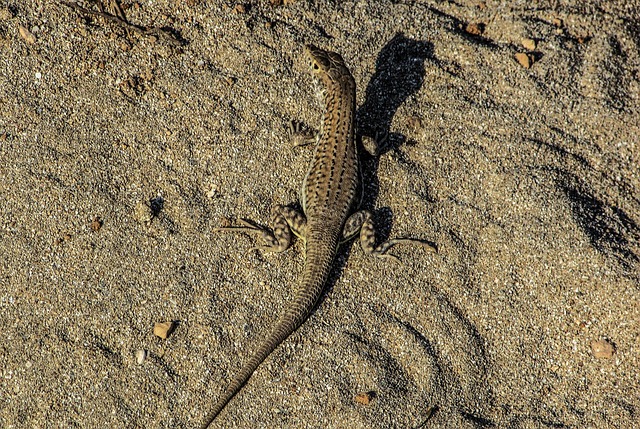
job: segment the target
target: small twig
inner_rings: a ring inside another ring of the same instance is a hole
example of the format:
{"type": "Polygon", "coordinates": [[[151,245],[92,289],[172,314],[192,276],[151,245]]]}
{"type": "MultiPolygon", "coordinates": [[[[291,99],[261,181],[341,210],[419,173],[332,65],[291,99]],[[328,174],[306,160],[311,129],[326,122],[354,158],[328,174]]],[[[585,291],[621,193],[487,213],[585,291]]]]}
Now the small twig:
{"type": "MultiPolygon", "coordinates": [[[[109,11],[116,16],[126,21],[126,17],[123,10],[122,9],[119,2],[116,0],[109,0],[109,6],[110,10],[109,11]]],[[[101,8],[102,8],[102,3],[98,0],[93,0],[98,2],[99,3],[101,8]]]]}
{"type": "Polygon", "coordinates": [[[74,2],[61,1],[61,3],[86,15],[91,15],[98,16],[123,27],[127,29],[146,36],[155,36],[166,41],[175,46],[182,46],[183,42],[178,39],[169,32],[161,28],[154,27],[152,28],[148,28],[131,23],[120,17],[103,11],[103,8],[100,3],[100,11],[91,10],[81,6],[74,2]]]}

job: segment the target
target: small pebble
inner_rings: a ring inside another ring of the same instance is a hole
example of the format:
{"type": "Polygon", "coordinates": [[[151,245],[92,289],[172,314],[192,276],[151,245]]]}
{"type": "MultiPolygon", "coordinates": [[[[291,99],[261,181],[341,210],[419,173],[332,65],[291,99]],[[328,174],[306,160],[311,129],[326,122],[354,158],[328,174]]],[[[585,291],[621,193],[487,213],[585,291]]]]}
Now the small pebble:
{"type": "Polygon", "coordinates": [[[407,125],[412,131],[416,131],[422,127],[422,122],[419,116],[413,115],[408,117],[406,121],[407,125]]]}
{"type": "Polygon", "coordinates": [[[95,232],[99,231],[103,224],[103,221],[97,216],[96,215],[90,225],[91,230],[95,232]]]}
{"type": "Polygon", "coordinates": [[[528,69],[532,66],[533,62],[533,60],[531,56],[525,53],[516,53],[515,55],[515,59],[524,67],[528,69]]]}
{"type": "Polygon", "coordinates": [[[359,404],[364,405],[369,405],[376,395],[376,393],[372,391],[368,391],[370,392],[365,392],[359,393],[354,397],[354,401],[359,404]]]}
{"type": "Polygon", "coordinates": [[[594,341],[591,344],[591,348],[593,356],[598,359],[611,359],[616,351],[615,347],[612,343],[605,339],[594,341]]]}
{"type": "Polygon", "coordinates": [[[223,228],[231,227],[233,223],[231,219],[227,217],[221,217],[219,220],[218,224],[223,228]]]}
{"type": "Polygon", "coordinates": [[[136,363],[139,365],[143,363],[147,356],[147,351],[145,350],[139,349],[141,350],[136,350],[135,355],[136,359],[136,363]]]}
{"type": "Polygon", "coordinates": [[[153,213],[149,205],[142,201],[139,201],[136,205],[134,209],[134,219],[140,223],[150,223],[153,218],[153,213]]]}
{"type": "Polygon", "coordinates": [[[536,49],[536,44],[535,40],[527,38],[522,40],[522,46],[527,49],[527,50],[532,51],[536,49]]]}
{"type": "Polygon", "coordinates": [[[153,334],[162,339],[167,339],[174,329],[175,326],[174,322],[156,322],[153,329],[153,334]]]}
{"type": "Polygon", "coordinates": [[[214,184],[212,184],[206,194],[208,198],[212,198],[216,196],[218,193],[218,187],[214,184]]]}
{"type": "Polygon", "coordinates": [[[19,26],[19,31],[20,35],[28,44],[32,44],[36,42],[36,39],[34,35],[26,28],[22,26],[19,26]]]}
{"type": "Polygon", "coordinates": [[[469,34],[476,36],[481,36],[484,30],[484,24],[480,23],[471,23],[466,26],[466,27],[465,31],[469,34]]]}

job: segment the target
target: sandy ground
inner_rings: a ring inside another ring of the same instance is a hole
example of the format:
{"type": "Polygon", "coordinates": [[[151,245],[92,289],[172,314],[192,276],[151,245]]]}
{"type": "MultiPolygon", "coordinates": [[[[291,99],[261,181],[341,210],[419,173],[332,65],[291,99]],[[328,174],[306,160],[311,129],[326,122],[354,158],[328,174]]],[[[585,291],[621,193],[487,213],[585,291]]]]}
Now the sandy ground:
{"type": "Polygon", "coordinates": [[[359,127],[361,134],[389,133],[390,147],[379,159],[365,158],[366,207],[374,209],[383,237],[414,235],[434,242],[438,253],[407,247],[396,250],[403,263],[368,258],[357,244],[343,246],[324,297],[309,320],[267,359],[215,423],[226,428],[630,428],[640,420],[640,32],[638,3],[585,1],[299,1],[277,6],[257,0],[241,4],[212,0],[145,0],[122,2],[124,16],[146,33],[50,0],[3,0],[0,4],[0,428],[196,428],[228,382],[292,296],[304,262],[300,243],[280,256],[250,251],[256,237],[213,233],[227,218],[246,217],[265,224],[272,204],[294,202],[313,150],[291,147],[287,132],[291,119],[317,128],[322,111],[301,55],[304,42],[342,53],[358,84],[359,127]],[[176,330],[165,341],[153,335],[154,322],[176,321],[176,330]],[[354,398],[372,391],[368,406],[354,398]],[[147,354],[140,364],[135,352],[147,354]]]}

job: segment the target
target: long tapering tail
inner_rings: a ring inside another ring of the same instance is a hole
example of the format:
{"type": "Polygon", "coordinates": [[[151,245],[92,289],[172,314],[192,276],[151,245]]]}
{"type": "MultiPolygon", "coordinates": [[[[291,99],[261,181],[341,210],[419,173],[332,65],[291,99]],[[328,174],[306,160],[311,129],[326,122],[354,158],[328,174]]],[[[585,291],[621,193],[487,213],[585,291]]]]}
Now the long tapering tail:
{"type": "Polygon", "coordinates": [[[214,420],[229,402],[240,390],[261,363],[289,336],[306,320],[321,294],[330,270],[330,265],[335,253],[335,244],[330,241],[321,246],[313,247],[313,251],[307,254],[307,259],[301,286],[293,300],[279,319],[268,336],[264,339],[248,361],[234,377],[206,419],[203,429],[208,429],[214,420]],[[324,252],[319,248],[325,248],[324,252]]]}
{"type": "Polygon", "coordinates": [[[215,405],[209,415],[203,428],[205,429],[209,427],[213,421],[229,402],[240,390],[261,363],[272,353],[275,348],[287,338],[304,320],[299,321],[294,318],[288,316],[294,316],[287,313],[279,320],[270,335],[261,343],[259,347],[253,354],[249,360],[234,377],[225,390],[222,396],[215,405]]]}

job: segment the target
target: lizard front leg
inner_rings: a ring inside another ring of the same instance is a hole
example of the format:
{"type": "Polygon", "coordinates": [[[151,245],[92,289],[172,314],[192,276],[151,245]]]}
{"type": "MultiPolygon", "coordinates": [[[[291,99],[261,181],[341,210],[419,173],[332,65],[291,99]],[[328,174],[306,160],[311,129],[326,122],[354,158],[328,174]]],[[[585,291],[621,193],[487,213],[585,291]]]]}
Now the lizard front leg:
{"type": "Polygon", "coordinates": [[[318,132],[309,128],[304,124],[300,122],[296,121],[291,121],[289,124],[289,136],[294,149],[298,147],[308,146],[317,142],[318,132]]]}

